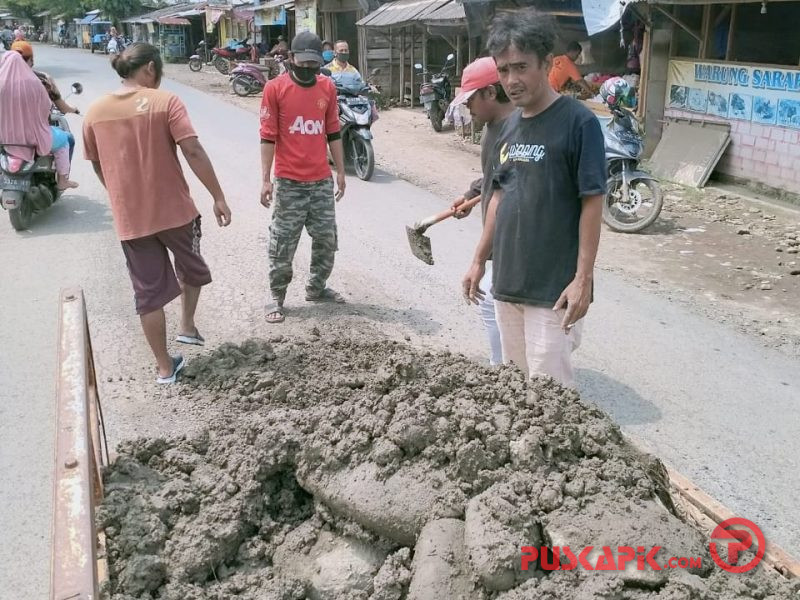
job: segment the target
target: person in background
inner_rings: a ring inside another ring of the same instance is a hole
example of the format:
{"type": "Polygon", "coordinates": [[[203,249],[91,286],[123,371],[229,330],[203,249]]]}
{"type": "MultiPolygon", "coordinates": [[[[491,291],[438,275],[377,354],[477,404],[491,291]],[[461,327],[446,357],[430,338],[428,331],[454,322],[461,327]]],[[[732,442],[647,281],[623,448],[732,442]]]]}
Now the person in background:
{"type": "Polygon", "coordinates": [[[7,23],[0,34],[0,37],[6,50],[10,50],[9,49],[14,40],[14,34],[9,25],[7,23]]]}
{"type": "Polygon", "coordinates": [[[202,286],[211,283],[210,271],[200,252],[201,228],[200,215],[190,195],[177,153],[178,146],[189,166],[213,197],[213,211],[219,226],[230,225],[231,214],[209,158],[199,141],[183,103],[176,95],[159,89],[163,71],[163,62],[157,49],[149,43],[135,43],[111,59],[112,67],[123,81],[119,89],[95,101],[87,112],[83,132],[85,154],[108,193],[115,227],[125,255],[134,291],[136,309],[146,338],[156,359],[158,384],[174,383],[187,362],[181,357],[168,354],[164,306],[181,295],[182,315],[177,342],[202,346],[204,341],[195,324],[195,314],[202,286]],[[169,252],[173,254],[175,266],[170,260],[169,252]]]}
{"type": "Polygon", "coordinates": [[[293,277],[293,259],[304,227],[312,239],[310,275],[306,288],[306,301],[345,303],[344,297],[326,285],[332,272],[338,244],[336,221],[336,203],[343,197],[345,190],[344,152],[341,137],[336,89],[331,79],[319,74],[322,63],[322,42],[314,33],[300,32],[292,41],[289,72],[269,81],[265,87],[261,106],[260,129],[263,183],[261,193],[261,205],[270,208],[275,195],[269,239],[269,284],[272,301],[267,308],[266,322],[273,324],[285,321],[284,303],[288,287],[293,277]],[[335,193],[327,152],[329,147],[337,172],[337,189],[335,193]],[[272,177],[273,163],[276,180],[274,194],[272,177]]]}
{"type": "Polygon", "coordinates": [[[123,38],[119,35],[118,30],[112,26],[110,31],[109,38],[107,46],[107,50],[109,54],[117,54],[121,52],[124,48],[124,42],[123,38]]]}
{"type": "Polygon", "coordinates": [[[571,82],[577,85],[585,94],[590,95],[592,94],[591,88],[580,73],[576,65],[576,62],[582,53],[582,46],[577,42],[574,41],[569,43],[566,54],[553,58],[552,65],[548,78],[551,86],[557,92],[561,92],[567,84],[571,82]]]}
{"type": "Polygon", "coordinates": [[[278,56],[287,57],[289,52],[288,46],[282,34],[277,37],[277,42],[269,53],[269,55],[273,57],[278,56]]]}
{"type": "Polygon", "coordinates": [[[350,54],[348,41],[340,40],[335,43],[335,59],[326,65],[324,66],[333,73],[354,73],[358,74],[359,72],[354,66],[349,63],[350,54]]]}
{"type": "MultiPolygon", "coordinates": [[[[63,98],[55,82],[50,75],[44,72],[34,69],[33,47],[28,42],[22,41],[12,43],[11,50],[18,52],[32,69],[43,85],[51,101],[60,112],[64,114],[80,114],[79,109],[68,104],[63,98]]],[[[75,145],[75,140],[74,135],[70,132],[64,132],[68,138],[69,150],[69,159],[71,164],[75,145]]],[[[55,135],[62,135],[58,133],[55,135]]]]}
{"type": "Polygon", "coordinates": [[[498,164],[493,179],[494,194],[489,204],[483,234],[462,286],[465,299],[476,304],[485,296],[480,285],[490,253],[493,265],[493,293],[505,362],[515,364],[529,376],[548,375],[565,386],[575,387],[571,354],[579,345],[583,319],[593,299],[593,273],[599,242],[607,173],[603,132],[597,117],[577,99],[559,95],[547,81],[557,31],[554,18],[529,9],[497,16],[491,26],[486,46],[496,61],[501,84],[518,110],[507,117],[495,151],[498,164]]]}
{"type": "Polygon", "coordinates": [[[44,86],[19,52],[9,51],[3,57],[0,69],[0,142],[8,154],[26,162],[32,162],[36,156],[53,155],[57,177],[57,185],[60,190],[75,188],[79,185],[69,179],[70,166],[68,137],[66,131],[49,125],[50,110],[52,105],[44,86]]]}
{"type": "Polygon", "coordinates": [[[327,65],[333,61],[336,56],[333,44],[329,41],[325,40],[327,41],[323,41],[322,48],[322,55],[324,63],[323,64],[327,65]]]}
{"type": "MultiPolygon", "coordinates": [[[[453,104],[465,104],[474,119],[485,124],[481,138],[481,150],[482,178],[472,183],[471,189],[455,202],[452,207],[455,218],[463,218],[470,213],[472,209],[466,210],[458,208],[469,199],[481,196],[481,214],[483,222],[493,193],[492,182],[497,161],[493,150],[496,145],[505,120],[515,109],[500,83],[496,63],[492,57],[483,57],[469,64],[462,73],[461,93],[454,99],[453,104]]],[[[491,260],[489,257],[485,274],[479,285],[485,294],[478,304],[481,316],[488,335],[490,350],[490,365],[502,365],[502,350],[500,334],[496,319],[494,301],[490,291],[492,278],[491,260]]]]}

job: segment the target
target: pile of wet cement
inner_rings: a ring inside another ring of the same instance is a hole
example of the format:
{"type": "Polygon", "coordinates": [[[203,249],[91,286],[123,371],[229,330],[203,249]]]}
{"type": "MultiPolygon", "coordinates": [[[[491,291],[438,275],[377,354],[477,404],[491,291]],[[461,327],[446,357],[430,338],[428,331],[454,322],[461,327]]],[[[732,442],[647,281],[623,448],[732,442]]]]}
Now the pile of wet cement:
{"type": "Polygon", "coordinates": [[[516,369],[483,369],[457,355],[424,353],[394,342],[367,342],[347,336],[321,337],[315,329],[306,340],[224,346],[188,367],[184,389],[209,416],[209,426],[201,435],[176,439],[142,439],[124,443],[106,475],[106,499],[98,514],[98,524],[106,532],[111,571],[108,593],[116,600],[140,599],[387,600],[520,600],[530,598],[680,599],[699,598],[799,598],[796,588],[759,570],[735,576],[714,568],[703,536],[673,515],[663,465],[626,444],[617,428],[603,413],[547,379],[528,382],[516,369]],[[702,557],[702,567],[689,570],[635,570],[591,572],[584,570],[545,572],[536,563],[527,571],[521,569],[521,547],[544,544],[581,549],[586,546],[662,546],[658,557],[702,557]]]}

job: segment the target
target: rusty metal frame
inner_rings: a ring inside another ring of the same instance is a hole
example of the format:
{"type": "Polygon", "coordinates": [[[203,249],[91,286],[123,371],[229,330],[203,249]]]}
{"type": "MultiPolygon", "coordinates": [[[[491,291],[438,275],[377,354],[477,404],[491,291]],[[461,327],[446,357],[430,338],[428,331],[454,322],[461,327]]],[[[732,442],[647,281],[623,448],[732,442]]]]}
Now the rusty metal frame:
{"type": "Polygon", "coordinates": [[[59,310],[58,369],[56,402],[57,418],[56,426],[50,600],[95,600],[99,598],[100,583],[107,577],[104,543],[96,530],[94,508],[103,496],[101,468],[107,463],[108,451],[104,443],[102,411],[100,405],[84,297],[81,288],[61,290],[59,310]]]}

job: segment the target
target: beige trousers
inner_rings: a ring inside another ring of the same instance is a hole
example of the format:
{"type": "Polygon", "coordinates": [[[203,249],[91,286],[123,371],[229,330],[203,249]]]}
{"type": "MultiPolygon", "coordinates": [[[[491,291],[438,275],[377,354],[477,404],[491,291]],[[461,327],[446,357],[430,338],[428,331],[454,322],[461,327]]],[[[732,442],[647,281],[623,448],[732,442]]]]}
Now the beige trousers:
{"type": "Polygon", "coordinates": [[[568,387],[575,387],[574,371],[571,360],[571,353],[580,346],[583,323],[582,319],[567,333],[560,327],[565,310],[554,311],[550,308],[498,301],[494,303],[500,333],[504,363],[513,363],[529,376],[540,375],[548,375],[568,387]]]}

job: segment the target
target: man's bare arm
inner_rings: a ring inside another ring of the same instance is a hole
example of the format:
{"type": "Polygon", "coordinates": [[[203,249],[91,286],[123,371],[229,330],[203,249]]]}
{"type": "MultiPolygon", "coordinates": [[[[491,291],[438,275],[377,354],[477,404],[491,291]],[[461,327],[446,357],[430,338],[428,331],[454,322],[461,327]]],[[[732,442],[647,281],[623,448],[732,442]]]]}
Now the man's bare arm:
{"type": "Polygon", "coordinates": [[[601,232],[602,212],[604,195],[585,196],[582,200],[582,210],[579,225],[579,248],[576,278],[593,279],[594,268],[598,251],[601,232]]]}
{"type": "Polygon", "coordinates": [[[184,156],[191,169],[211,195],[214,201],[214,213],[220,226],[226,226],[230,224],[231,214],[226,202],[224,194],[222,190],[210,159],[196,136],[181,141],[179,145],[184,156]]]}
{"type": "Polygon", "coordinates": [[[275,152],[275,143],[267,141],[262,141],[261,146],[262,180],[261,199],[261,203],[264,207],[269,208],[272,202],[273,194],[273,184],[271,180],[272,167],[274,162],[275,152]]]}
{"type": "Polygon", "coordinates": [[[471,265],[462,283],[464,295],[468,303],[476,303],[483,298],[484,292],[479,288],[480,282],[485,272],[485,264],[492,251],[495,229],[497,208],[502,200],[502,190],[495,190],[488,207],[481,238],[479,242],[471,265]]]}
{"type": "Polygon", "coordinates": [[[275,154],[275,144],[271,142],[261,142],[261,154],[262,176],[263,181],[271,181],[271,175],[275,154]]]}
{"type": "Polygon", "coordinates": [[[566,309],[562,321],[562,326],[566,332],[578,321],[587,314],[592,297],[594,268],[599,245],[602,217],[603,195],[595,195],[582,198],[582,210],[579,225],[579,247],[576,274],[573,280],[562,293],[555,305],[554,310],[566,309]]]}

